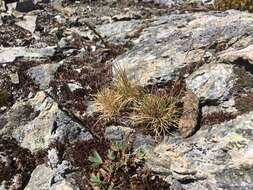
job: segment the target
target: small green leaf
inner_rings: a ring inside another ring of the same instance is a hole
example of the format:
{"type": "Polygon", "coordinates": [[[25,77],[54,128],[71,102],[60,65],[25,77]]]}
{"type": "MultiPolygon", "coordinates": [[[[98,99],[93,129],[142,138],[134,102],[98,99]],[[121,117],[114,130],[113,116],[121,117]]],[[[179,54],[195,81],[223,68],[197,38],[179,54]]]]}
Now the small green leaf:
{"type": "Polygon", "coordinates": [[[108,152],[107,156],[111,161],[112,159],[112,161],[116,159],[116,157],[114,151],[113,151],[109,149],[108,152]]]}
{"type": "Polygon", "coordinates": [[[144,160],[146,155],[144,150],[143,149],[139,149],[136,154],[138,160],[144,160]]]}
{"type": "Polygon", "coordinates": [[[88,160],[94,164],[96,166],[98,166],[102,164],[103,162],[102,158],[101,157],[98,152],[94,150],[92,153],[93,154],[89,156],[88,159],[88,160]]]}
{"type": "Polygon", "coordinates": [[[125,144],[118,142],[114,142],[111,144],[111,148],[110,146],[111,150],[112,150],[116,152],[122,151],[125,150],[126,146],[125,144]]]}
{"type": "Polygon", "coordinates": [[[102,181],[101,181],[99,173],[96,174],[98,175],[96,175],[92,173],[90,179],[90,183],[91,181],[92,186],[97,187],[101,187],[102,185],[102,181]]]}

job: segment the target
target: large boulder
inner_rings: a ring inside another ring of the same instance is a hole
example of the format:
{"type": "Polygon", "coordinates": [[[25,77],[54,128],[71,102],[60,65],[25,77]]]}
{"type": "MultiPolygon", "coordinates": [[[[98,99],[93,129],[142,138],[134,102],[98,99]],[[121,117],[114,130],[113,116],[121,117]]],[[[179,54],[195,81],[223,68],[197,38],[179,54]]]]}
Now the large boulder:
{"type": "Polygon", "coordinates": [[[49,97],[48,98],[44,92],[38,92],[35,97],[26,101],[16,102],[10,110],[2,115],[0,115],[0,135],[5,135],[10,136],[16,139],[21,145],[23,147],[30,149],[31,151],[35,151],[39,149],[43,149],[47,148],[50,143],[56,142],[65,143],[69,142],[71,143],[75,142],[79,140],[89,140],[93,138],[91,134],[83,127],[79,124],[72,120],[66,113],[59,109],[58,104],[54,100],[49,97]]]}
{"type": "Polygon", "coordinates": [[[253,129],[253,112],[240,116],[233,120],[217,125],[201,129],[193,136],[186,140],[183,140],[179,138],[172,138],[166,142],[155,147],[148,155],[148,162],[151,168],[162,175],[175,179],[181,183],[186,190],[192,190],[225,189],[230,190],[234,189],[243,190],[248,190],[252,189],[253,179],[253,143],[252,139],[253,129]]]}
{"type": "Polygon", "coordinates": [[[224,43],[236,49],[249,46],[253,39],[253,35],[252,31],[253,27],[253,15],[249,13],[236,11],[229,11],[227,12],[219,13],[215,12],[201,13],[173,14],[152,19],[133,41],[135,45],[127,52],[117,58],[113,63],[113,64],[126,70],[130,78],[135,80],[143,86],[158,84],[163,85],[173,80],[176,80],[180,75],[185,74],[184,70],[186,70],[204,62],[210,62],[214,59],[217,51],[224,51],[224,43]]]}

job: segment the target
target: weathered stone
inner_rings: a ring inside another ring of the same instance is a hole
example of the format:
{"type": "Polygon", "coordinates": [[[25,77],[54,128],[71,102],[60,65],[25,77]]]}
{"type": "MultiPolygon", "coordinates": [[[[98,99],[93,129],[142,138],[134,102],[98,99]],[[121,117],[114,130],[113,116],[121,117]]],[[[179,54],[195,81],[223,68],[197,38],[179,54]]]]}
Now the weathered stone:
{"type": "Polygon", "coordinates": [[[15,24],[31,32],[31,33],[35,33],[34,32],[36,28],[36,24],[37,16],[35,15],[36,16],[32,15],[28,15],[24,16],[23,20],[20,21],[15,24]]]}
{"type": "Polygon", "coordinates": [[[60,63],[57,63],[53,64],[44,64],[33,67],[28,70],[27,74],[34,80],[35,84],[39,85],[40,89],[43,90],[47,89],[48,88],[51,81],[54,77],[54,75],[57,70],[61,64],[60,63]]]}
{"type": "Polygon", "coordinates": [[[199,113],[199,100],[197,96],[193,93],[189,91],[188,91],[183,99],[184,104],[183,109],[183,113],[180,119],[179,124],[179,129],[180,133],[184,138],[188,137],[193,134],[196,130],[196,128],[198,123],[199,113]]]}
{"type": "Polygon", "coordinates": [[[9,111],[4,114],[0,116],[0,135],[4,134],[12,137],[16,139],[20,143],[22,147],[26,147],[32,151],[47,148],[50,143],[57,141],[62,143],[69,142],[71,143],[80,140],[88,140],[92,138],[92,136],[86,129],[75,122],[64,112],[59,109],[58,104],[48,97],[43,92],[39,92],[34,98],[29,100],[25,102],[17,102],[9,111]]]}
{"type": "Polygon", "coordinates": [[[19,84],[19,76],[17,72],[15,73],[10,73],[9,76],[11,80],[12,83],[15,84],[19,84]]]}
{"type": "Polygon", "coordinates": [[[133,20],[129,21],[121,21],[113,23],[106,24],[99,26],[97,26],[96,30],[101,33],[101,35],[108,38],[113,41],[117,42],[118,41],[125,41],[126,38],[128,38],[129,33],[136,31],[137,31],[144,26],[143,21],[141,20],[133,20]]]}
{"type": "MultiPolygon", "coordinates": [[[[70,171],[68,171],[69,167],[72,167],[69,165],[65,165],[64,169],[61,171],[58,169],[62,164],[57,167],[56,169],[48,167],[44,164],[40,165],[38,165],[32,174],[30,180],[28,184],[25,188],[25,190],[75,190],[79,190],[79,188],[75,185],[75,181],[71,178],[71,176],[70,171]],[[69,174],[70,174],[70,175],[66,175],[69,174]]],[[[63,161],[64,164],[67,161],[63,161]]]]}
{"type": "Polygon", "coordinates": [[[252,31],[253,27],[253,16],[250,14],[237,11],[229,11],[231,12],[217,13],[212,12],[206,13],[172,14],[168,16],[160,17],[149,21],[146,28],[142,30],[134,42],[135,45],[127,52],[117,58],[113,64],[126,70],[129,77],[144,86],[151,85],[163,85],[171,81],[175,80],[181,75],[183,70],[191,66],[192,64],[204,61],[207,62],[214,59],[213,52],[211,49],[211,45],[217,43],[231,43],[231,47],[243,47],[248,46],[253,37],[252,31]],[[238,37],[245,35],[250,40],[244,41],[238,37]]]}
{"type": "Polygon", "coordinates": [[[39,49],[30,48],[20,47],[16,47],[12,48],[0,48],[0,64],[3,63],[8,63],[12,62],[16,60],[16,58],[35,59],[52,57],[53,56],[55,52],[55,48],[54,47],[50,47],[39,49]]]}
{"type": "Polygon", "coordinates": [[[240,64],[240,60],[248,61],[251,64],[253,64],[253,45],[251,45],[247,47],[239,50],[231,49],[228,50],[219,56],[224,62],[228,62],[233,63],[237,61],[239,61],[238,64],[240,64]]]}
{"type": "Polygon", "coordinates": [[[253,127],[253,112],[240,116],[233,120],[207,128],[200,129],[195,135],[185,140],[177,138],[172,138],[165,143],[159,145],[151,151],[152,155],[159,155],[154,159],[148,159],[148,161],[154,169],[158,169],[158,166],[163,167],[157,171],[168,171],[167,173],[163,173],[163,175],[172,175],[172,177],[180,182],[186,190],[194,190],[201,189],[205,190],[212,189],[231,189],[248,190],[252,189],[252,185],[253,179],[252,174],[253,160],[253,145],[252,141],[253,127]],[[186,182],[191,181],[191,184],[186,182]],[[158,163],[154,163],[155,160],[158,163]]]}
{"type": "Polygon", "coordinates": [[[128,127],[120,126],[110,126],[106,128],[105,133],[106,138],[110,139],[112,141],[126,142],[131,136],[131,135],[134,131],[134,130],[128,127]]]}
{"type": "Polygon", "coordinates": [[[52,182],[53,178],[55,172],[54,169],[47,167],[43,164],[44,165],[38,165],[33,172],[31,176],[30,180],[28,184],[25,188],[25,190],[49,190],[52,182]]]}
{"type": "Polygon", "coordinates": [[[186,83],[187,88],[194,92],[199,98],[202,103],[210,102],[214,104],[217,104],[217,102],[221,102],[225,100],[228,100],[231,94],[231,90],[233,86],[235,79],[235,77],[233,71],[233,65],[219,64],[206,64],[200,68],[192,74],[187,78],[186,83]]]}

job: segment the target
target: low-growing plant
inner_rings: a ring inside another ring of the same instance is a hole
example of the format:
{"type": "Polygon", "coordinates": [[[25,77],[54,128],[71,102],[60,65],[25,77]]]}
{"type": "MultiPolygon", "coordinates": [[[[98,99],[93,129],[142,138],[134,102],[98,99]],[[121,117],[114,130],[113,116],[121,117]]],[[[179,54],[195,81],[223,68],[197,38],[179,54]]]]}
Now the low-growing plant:
{"type": "Polygon", "coordinates": [[[101,118],[105,119],[106,120],[111,120],[119,115],[124,102],[122,97],[116,90],[109,88],[104,88],[96,94],[95,98],[95,102],[97,109],[98,112],[101,112],[101,118]]]}
{"type": "Polygon", "coordinates": [[[151,131],[153,133],[157,136],[160,135],[165,135],[165,134],[170,132],[170,130],[177,127],[178,125],[179,118],[179,114],[177,108],[175,99],[165,94],[164,95],[152,94],[147,94],[145,95],[144,95],[143,99],[135,108],[134,114],[132,118],[139,124],[144,125],[145,125],[145,130],[151,131]]]}
{"type": "Polygon", "coordinates": [[[134,102],[139,97],[141,93],[139,88],[134,81],[129,80],[129,79],[125,71],[126,70],[119,69],[116,73],[116,78],[114,82],[110,88],[109,87],[105,88],[98,92],[95,96],[95,102],[97,106],[97,110],[102,113],[101,117],[106,120],[109,121],[113,119],[118,116],[119,116],[121,109],[134,102]]]}
{"type": "Polygon", "coordinates": [[[140,95],[141,94],[140,89],[140,87],[138,87],[135,81],[129,79],[125,70],[123,69],[116,69],[116,78],[114,82],[114,86],[116,91],[122,96],[126,104],[127,103],[132,102],[137,99],[140,95]]]}
{"type": "Polygon", "coordinates": [[[247,10],[251,12],[253,11],[253,1],[251,0],[215,0],[214,3],[214,8],[217,10],[224,11],[229,9],[246,10],[247,10]]]}
{"type": "Polygon", "coordinates": [[[102,159],[98,152],[94,150],[92,154],[89,158],[89,161],[93,164],[94,170],[90,177],[90,182],[93,188],[99,188],[103,190],[114,189],[115,184],[114,184],[112,179],[116,176],[118,172],[125,172],[127,173],[130,167],[144,160],[145,156],[145,152],[142,150],[140,150],[135,153],[129,153],[128,147],[126,144],[118,142],[114,142],[113,144],[112,142],[110,149],[108,150],[106,158],[102,159]]]}

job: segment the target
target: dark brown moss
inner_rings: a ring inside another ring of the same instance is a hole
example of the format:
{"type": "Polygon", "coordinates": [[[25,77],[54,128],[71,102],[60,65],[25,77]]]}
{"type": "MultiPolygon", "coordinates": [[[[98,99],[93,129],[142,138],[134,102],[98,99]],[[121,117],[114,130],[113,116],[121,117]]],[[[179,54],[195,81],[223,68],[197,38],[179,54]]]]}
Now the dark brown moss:
{"type": "Polygon", "coordinates": [[[244,92],[246,93],[242,93],[238,95],[235,99],[235,106],[236,108],[241,114],[251,112],[249,111],[253,111],[253,93],[249,92],[244,92]]]}
{"type": "Polygon", "coordinates": [[[33,170],[34,170],[36,166],[35,159],[31,152],[27,149],[20,147],[15,140],[10,138],[4,137],[0,137],[0,150],[1,154],[7,158],[7,163],[0,161],[0,182],[5,181],[6,181],[7,188],[11,186],[13,182],[12,180],[14,176],[15,176],[19,175],[20,177],[18,183],[19,188],[14,188],[18,190],[24,188],[28,182],[31,174],[33,170]]]}
{"type": "Polygon", "coordinates": [[[8,92],[4,89],[1,89],[0,92],[0,107],[5,106],[7,106],[9,102],[10,98],[10,96],[8,92]]]}
{"type": "Polygon", "coordinates": [[[220,124],[220,123],[234,119],[235,119],[238,114],[234,113],[222,112],[221,110],[220,112],[216,112],[209,114],[203,115],[202,118],[202,125],[211,125],[220,124]]]}

